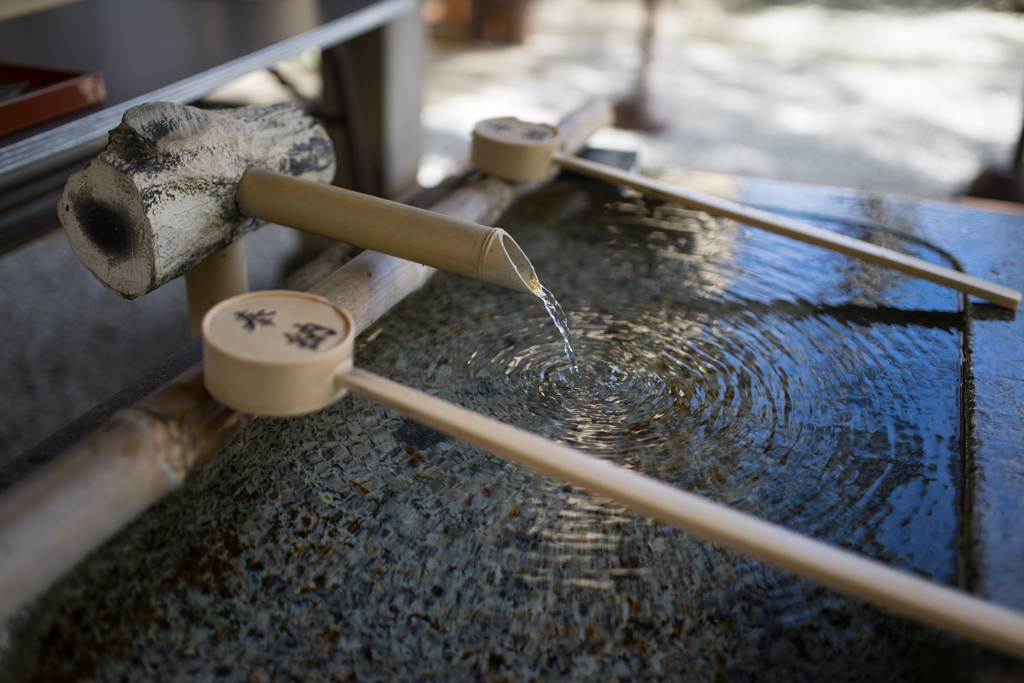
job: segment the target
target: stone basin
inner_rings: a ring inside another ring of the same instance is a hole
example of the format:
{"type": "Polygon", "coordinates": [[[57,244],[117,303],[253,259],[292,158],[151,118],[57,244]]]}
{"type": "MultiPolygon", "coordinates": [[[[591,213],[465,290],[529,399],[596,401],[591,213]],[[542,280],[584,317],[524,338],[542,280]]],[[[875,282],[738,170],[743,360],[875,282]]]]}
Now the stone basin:
{"type": "MultiPolygon", "coordinates": [[[[510,464],[355,397],[300,419],[258,419],[174,495],[162,501],[90,556],[4,629],[0,670],[2,680],[548,680],[996,680],[1024,673],[1020,663],[662,525],[510,464]]],[[[567,176],[517,204],[502,220],[567,313],[584,378],[569,375],[560,341],[540,304],[531,297],[443,274],[364,333],[355,343],[358,366],[605,457],[770,520],[939,582],[971,589],[1001,604],[1024,610],[1021,434],[1024,367],[1016,315],[933,286],[737,224],[647,200],[600,183],[567,176]]],[[[1023,217],[913,199],[727,176],[665,172],[670,179],[888,246],[1021,289],[1023,217]]]]}

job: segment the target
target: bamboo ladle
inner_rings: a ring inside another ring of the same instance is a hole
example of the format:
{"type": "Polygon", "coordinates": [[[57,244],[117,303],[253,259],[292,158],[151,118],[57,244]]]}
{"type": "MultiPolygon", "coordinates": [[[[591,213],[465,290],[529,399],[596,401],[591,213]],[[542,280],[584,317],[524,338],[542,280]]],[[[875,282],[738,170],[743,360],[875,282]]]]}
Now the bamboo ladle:
{"type": "Polygon", "coordinates": [[[554,165],[609,182],[628,186],[657,199],[674,202],[718,216],[728,218],[901,272],[978,297],[1014,311],[1021,302],[1021,292],[889,249],[737,203],[624,171],[610,166],[563,153],[558,129],[544,124],[526,123],[513,118],[483,120],[474,127],[471,160],[479,170],[505,178],[521,180],[544,177],[554,165]]]}
{"type": "Polygon", "coordinates": [[[292,415],[322,409],[349,391],[392,409],[428,427],[479,446],[504,459],[617,502],[656,519],[895,612],[947,630],[1002,652],[1024,659],[1024,615],[959,590],[922,579],[851,551],[843,550],[674,487],[656,479],[454,405],[353,366],[353,326],[348,313],[313,295],[278,290],[238,296],[216,305],[203,319],[203,371],[208,392],[219,401],[240,411],[270,415],[292,415]]]}

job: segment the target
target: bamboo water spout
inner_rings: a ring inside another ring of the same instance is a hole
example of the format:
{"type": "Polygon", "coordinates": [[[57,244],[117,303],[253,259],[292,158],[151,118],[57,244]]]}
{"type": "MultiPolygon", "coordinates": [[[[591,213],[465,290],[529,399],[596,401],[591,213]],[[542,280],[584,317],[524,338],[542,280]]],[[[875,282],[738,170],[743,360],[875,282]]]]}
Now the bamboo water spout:
{"type": "Polygon", "coordinates": [[[484,416],[354,367],[352,353],[352,322],[347,313],[314,296],[289,292],[264,292],[235,297],[210,310],[203,322],[205,383],[212,396],[241,411],[284,416],[321,409],[349,391],[393,409],[430,428],[467,441],[505,459],[622,504],[634,510],[887,609],[951,631],[979,643],[1024,658],[1024,615],[957,590],[899,571],[879,562],[816,540],[679,489],[648,476],[484,416]]]}
{"type": "Polygon", "coordinates": [[[530,261],[511,237],[503,229],[484,226],[363,194],[263,169],[252,168],[244,172],[235,194],[239,208],[245,215],[294,228],[508,288],[537,295],[541,289],[530,261]]]}

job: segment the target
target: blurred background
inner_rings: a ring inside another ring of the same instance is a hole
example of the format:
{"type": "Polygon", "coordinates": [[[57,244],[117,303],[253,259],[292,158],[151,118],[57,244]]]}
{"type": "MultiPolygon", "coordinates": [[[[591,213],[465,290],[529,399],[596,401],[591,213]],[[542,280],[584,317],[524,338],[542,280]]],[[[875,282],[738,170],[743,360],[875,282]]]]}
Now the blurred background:
{"type": "MultiPolygon", "coordinates": [[[[674,166],[938,198],[960,194],[987,163],[1008,163],[1020,131],[1024,98],[1024,7],[1020,0],[995,0],[975,4],[935,1],[876,2],[872,1],[777,2],[752,0],[663,0],[657,3],[648,91],[667,117],[667,127],[656,133],[605,131],[594,144],[637,150],[641,166],[674,166]]],[[[509,114],[549,122],[567,107],[596,95],[617,99],[631,94],[641,62],[640,42],[647,4],[639,0],[491,0],[472,4],[490,23],[477,20],[475,34],[492,42],[454,40],[459,31],[473,33],[473,23],[458,13],[469,0],[439,0],[424,13],[435,22],[422,119],[427,133],[420,179],[425,185],[438,181],[466,151],[468,130],[480,118],[509,114]],[[504,8],[510,25],[520,18],[523,29],[503,31],[497,8],[504,8]],[[500,45],[502,38],[522,44],[500,45]]]]}

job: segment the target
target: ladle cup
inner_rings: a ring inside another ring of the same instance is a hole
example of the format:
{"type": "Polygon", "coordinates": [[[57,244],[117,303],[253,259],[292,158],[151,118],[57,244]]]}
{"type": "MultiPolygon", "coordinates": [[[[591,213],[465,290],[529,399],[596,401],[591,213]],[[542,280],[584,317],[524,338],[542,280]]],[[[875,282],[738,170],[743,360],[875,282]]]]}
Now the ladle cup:
{"type": "Polygon", "coordinates": [[[392,409],[428,427],[479,446],[504,459],[617,502],[649,516],[840,591],[1024,659],[1024,614],[996,605],[959,590],[928,581],[849,551],[840,549],[674,487],[656,479],[446,402],[353,366],[354,327],[346,312],[313,295],[284,291],[268,291],[242,295],[222,302],[209,311],[203,321],[203,372],[208,392],[220,401],[240,411],[270,415],[294,415],[325,408],[349,391],[392,409]]]}

